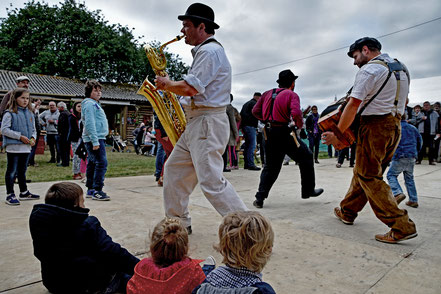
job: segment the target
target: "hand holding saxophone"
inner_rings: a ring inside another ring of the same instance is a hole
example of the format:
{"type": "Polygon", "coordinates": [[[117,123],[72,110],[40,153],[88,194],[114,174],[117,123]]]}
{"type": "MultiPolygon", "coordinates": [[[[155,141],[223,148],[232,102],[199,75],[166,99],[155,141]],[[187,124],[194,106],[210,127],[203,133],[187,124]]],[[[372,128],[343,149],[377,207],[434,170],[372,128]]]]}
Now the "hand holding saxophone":
{"type": "Polygon", "coordinates": [[[156,89],[154,90],[167,90],[167,87],[171,81],[170,80],[168,75],[167,73],[165,77],[156,75],[154,82],[155,82],[156,89]]]}

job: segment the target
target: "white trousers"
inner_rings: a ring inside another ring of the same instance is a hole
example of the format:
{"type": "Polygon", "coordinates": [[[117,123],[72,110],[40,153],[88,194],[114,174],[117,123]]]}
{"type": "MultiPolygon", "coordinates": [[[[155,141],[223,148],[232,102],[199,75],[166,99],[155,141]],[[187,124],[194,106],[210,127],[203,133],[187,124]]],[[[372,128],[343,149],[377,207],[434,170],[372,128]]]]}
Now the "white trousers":
{"type": "Polygon", "coordinates": [[[165,212],[167,217],[179,217],[186,227],[191,226],[191,219],[188,208],[189,198],[198,182],[206,198],[218,212],[223,216],[233,211],[245,211],[247,208],[231,184],[223,175],[223,161],[222,157],[228,142],[230,128],[225,106],[217,108],[204,108],[192,110],[186,109],[187,124],[186,129],[178,141],[166,163],[164,173],[164,186],[163,191],[165,212]]]}

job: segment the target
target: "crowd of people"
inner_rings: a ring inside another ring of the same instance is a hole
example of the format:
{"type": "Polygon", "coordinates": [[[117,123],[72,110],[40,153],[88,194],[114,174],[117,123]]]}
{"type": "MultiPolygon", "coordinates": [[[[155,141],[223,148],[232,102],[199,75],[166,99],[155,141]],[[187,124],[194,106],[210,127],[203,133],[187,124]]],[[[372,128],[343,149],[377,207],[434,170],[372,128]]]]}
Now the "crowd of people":
{"type": "MultiPolygon", "coordinates": [[[[238,168],[239,129],[244,135],[244,169],[252,171],[262,171],[253,206],[261,210],[278,176],[286,155],[298,164],[301,178],[300,197],[304,199],[320,196],[325,190],[316,187],[314,164],[319,164],[318,158],[320,142],[330,146],[340,142],[340,134],[358,123],[356,143],[339,151],[337,169],[350,154],[350,165],[355,169],[350,186],[344,198],[334,210],[335,216],[346,225],[352,225],[368,201],[378,219],[391,229],[385,234],[374,235],[377,242],[396,243],[417,237],[416,226],[406,211],[398,206],[406,197],[396,178],[403,171],[409,199],[406,206],[418,208],[418,199],[413,176],[414,165],[421,163],[428,149],[429,164],[433,166],[439,157],[440,127],[440,105],[436,102],[432,107],[429,102],[406,109],[410,78],[406,65],[381,52],[382,45],[376,39],[367,37],[356,40],[350,47],[348,55],[360,69],[338,124],[333,130],[320,130],[318,107],[313,105],[306,120],[300,106],[300,97],[294,91],[298,77],[289,69],[279,72],[276,87],[263,93],[256,92],[240,112],[231,105],[231,67],[223,47],[214,36],[217,25],[214,20],[214,12],[208,5],[193,3],[178,19],[182,21],[185,42],[192,46],[193,63],[183,80],[173,81],[167,76],[157,76],[155,80],[157,90],[173,92],[182,97],[180,101],[186,115],[187,127],[174,147],[157,118],[152,125],[141,124],[133,133],[136,153],[156,156],[156,179],[163,187],[165,218],[156,225],[151,235],[149,257],[140,260],[111,239],[96,217],[91,216],[85,206],[82,187],[72,182],[63,182],[52,185],[46,193],[45,203],[35,205],[30,216],[30,229],[36,258],[40,259],[44,286],[53,293],[199,293],[275,293],[274,289],[262,280],[262,271],[273,251],[274,235],[270,222],[258,212],[249,210],[223,173],[238,168]],[[223,218],[218,230],[219,243],[216,248],[222,256],[224,265],[218,267],[211,256],[204,261],[190,258],[188,252],[192,220],[188,207],[190,195],[198,183],[204,195],[223,218]],[[255,164],[256,145],[261,147],[262,168],[255,164]],[[383,179],[383,175],[390,164],[387,176],[389,186],[383,179]],[[309,148],[302,140],[308,138],[309,148]]],[[[51,155],[50,163],[68,167],[70,160],[70,145],[73,149],[73,179],[84,178],[84,164],[87,191],[85,197],[107,202],[110,198],[103,190],[107,164],[105,141],[109,128],[106,116],[100,102],[102,85],[94,80],[86,81],[85,99],[69,112],[64,102],[49,102],[49,109],[39,114],[39,103],[31,104],[28,88],[29,79],[23,76],[17,79],[17,88],[7,94],[1,129],[8,159],[6,175],[7,204],[18,205],[20,200],[39,199],[39,195],[30,193],[26,184],[26,169],[38,138],[39,124],[45,131],[51,155]],[[17,199],[13,188],[15,177],[19,182],[20,193],[17,199]]]]}

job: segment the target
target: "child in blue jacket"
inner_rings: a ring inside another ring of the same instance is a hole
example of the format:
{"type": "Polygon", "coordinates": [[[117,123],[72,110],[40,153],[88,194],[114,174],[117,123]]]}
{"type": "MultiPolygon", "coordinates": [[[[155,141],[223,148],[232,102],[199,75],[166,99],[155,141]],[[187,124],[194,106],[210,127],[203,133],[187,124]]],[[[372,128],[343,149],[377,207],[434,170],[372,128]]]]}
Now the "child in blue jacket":
{"type": "Polygon", "coordinates": [[[88,154],[87,161],[88,161],[86,175],[86,185],[88,189],[86,196],[86,198],[92,198],[93,200],[104,201],[110,200],[110,198],[103,190],[105,174],[107,170],[107,160],[105,146],[105,139],[108,134],[108,122],[104,111],[99,103],[102,88],[101,84],[94,80],[86,81],[85,90],[85,98],[81,103],[82,115],[82,119],[84,126],[82,137],[88,154]]]}

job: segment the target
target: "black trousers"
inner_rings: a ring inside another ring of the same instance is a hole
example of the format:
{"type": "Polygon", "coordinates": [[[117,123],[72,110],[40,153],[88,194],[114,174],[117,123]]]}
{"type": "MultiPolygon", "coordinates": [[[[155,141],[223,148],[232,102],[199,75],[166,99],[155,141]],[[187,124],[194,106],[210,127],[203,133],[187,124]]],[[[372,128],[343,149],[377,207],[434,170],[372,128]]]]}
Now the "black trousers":
{"type": "Polygon", "coordinates": [[[71,146],[70,141],[67,140],[67,136],[64,136],[60,135],[59,138],[59,150],[61,162],[62,166],[69,166],[70,160],[70,150],[71,146]]]}
{"type": "Polygon", "coordinates": [[[59,135],[57,134],[47,134],[46,138],[47,142],[48,147],[49,146],[51,157],[50,161],[59,163],[61,158],[60,157],[59,139],[59,135]]]}
{"type": "Polygon", "coordinates": [[[343,148],[345,149],[340,150],[338,158],[338,162],[339,164],[343,164],[345,157],[348,157],[349,155],[349,148],[350,150],[350,165],[353,166],[355,162],[356,146],[356,144],[354,144],[349,147],[343,148]]]}
{"type": "Polygon", "coordinates": [[[302,195],[309,195],[315,189],[315,176],[312,151],[299,139],[300,146],[298,148],[295,143],[294,138],[290,135],[291,129],[287,127],[273,127],[270,129],[266,128],[267,140],[265,144],[266,163],[261,173],[259,187],[255,197],[258,201],[262,201],[267,198],[273,185],[277,179],[280,172],[285,154],[298,163],[300,169],[301,183],[301,191],[302,195]]]}
{"type": "Polygon", "coordinates": [[[426,134],[422,133],[424,134],[421,134],[423,140],[423,144],[421,149],[418,155],[418,161],[422,161],[424,156],[426,155],[426,149],[428,148],[429,150],[427,155],[428,155],[429,162],[433,162],[435,158],[435,148],[434,141],[435,135],[426,134]]]}

